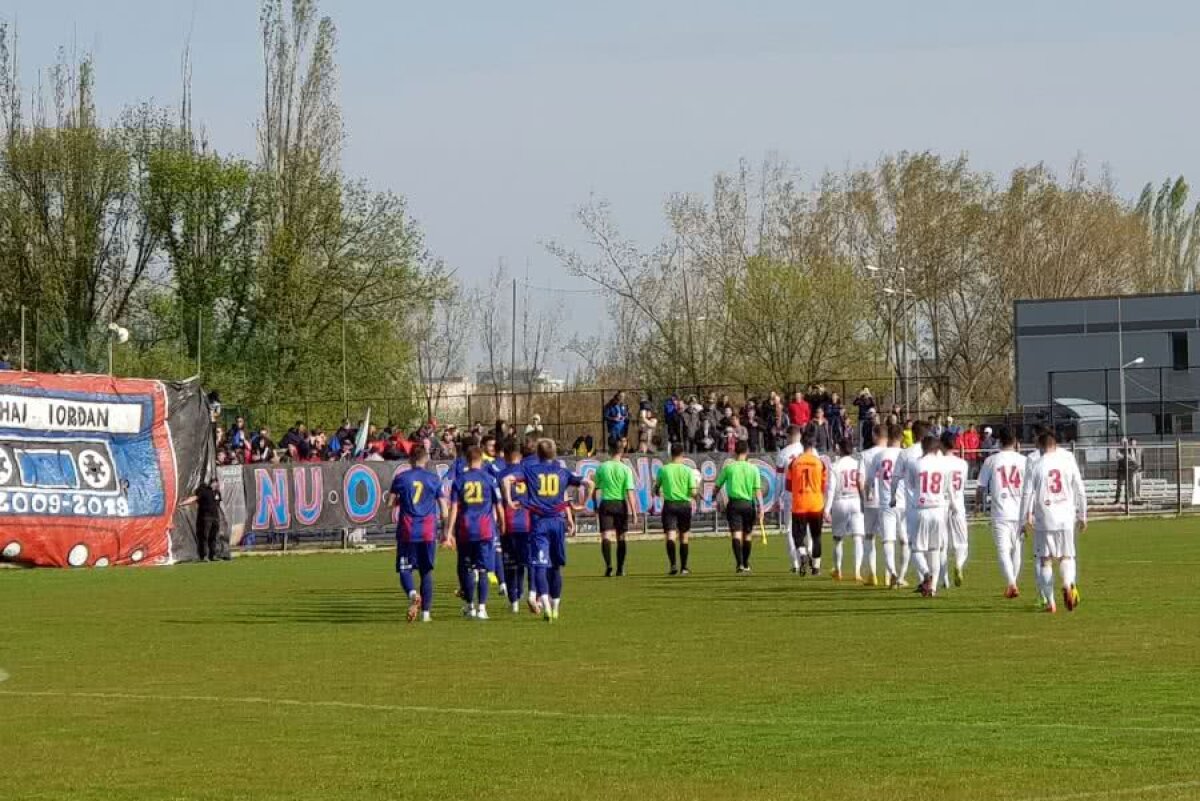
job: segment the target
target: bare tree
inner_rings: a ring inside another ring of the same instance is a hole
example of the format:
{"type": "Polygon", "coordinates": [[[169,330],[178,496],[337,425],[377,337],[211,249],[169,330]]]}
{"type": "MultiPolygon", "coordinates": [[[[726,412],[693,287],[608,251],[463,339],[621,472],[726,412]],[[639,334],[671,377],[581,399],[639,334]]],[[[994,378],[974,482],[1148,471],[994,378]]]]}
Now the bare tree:
{"type": "Polygon", "coordinates": [[[488,280],[479,312],[479,325],[480,343],[488,369],[489,379],[488,384],[492,392],[492,417],[499,418],[502,413],[502,393],[505,387],[506,363],[510,356],[512,319],[516,311],[505,302],[509,295],[509,278],[504,262],[500,261],[488,280]]]}
{"type": "Polygon", "coordinates": [[[415,353],[419,379],[427,417],[436,417],[446,396],[449,379],[463,375],[470,331],[477,299],[455,286],[428,306],[413,319],[412,339],[416,344],[415,353]]]}

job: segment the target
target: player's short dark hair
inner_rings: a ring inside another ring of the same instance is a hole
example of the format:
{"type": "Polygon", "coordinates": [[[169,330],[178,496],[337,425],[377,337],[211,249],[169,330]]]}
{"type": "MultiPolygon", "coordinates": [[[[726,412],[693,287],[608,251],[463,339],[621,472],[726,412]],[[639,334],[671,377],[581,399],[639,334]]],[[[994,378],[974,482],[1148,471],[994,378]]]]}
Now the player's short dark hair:
{"type": "Polygon", "coordinates": [[[1048,446],[1057,443],[1057,436],[1051,429],[1044,429],[1038,438],[1038,446],[1042,449],[1044,449],[1048,446]]]}
{"type": "Polygon", "coordinates": [[[497,442],[495,436],[488,434],[489,435],[484,435],[480,441],[481,447],[489,443],[489,442],[493,443],[497,442]]]}
{"type": "Polygon", "coordinates": [[[938,449],[939,443],[937,438],[931,435],[925,436],[921,439],[921,444],[923,453],[928,454],[934,452],[938,449]]]}
{"type": "Polygon", "coordinates": [[[803,427],[794,424],[789,426],[788,433],[789,437],[793,437],[798,434],[803,434],[803,427]]]}
{"type": "Polygon", "coordinates": [[[887,427],[881,424],[874,424],[871,428],[872,440],[877,439],[881,436],[887,435],[887,427]]]}
{"type": "Polygon", "coordinates": [[[506,440],[503,446],[503,453],[507,456],[517,455],[521,454],[521,447],[516,440],[509,438],[511,439],[506,440]]]}
{"type": "Polygon", "coordinates": [[[853,453],[854,445],[850,438],[846,437],[839,444],[839,450],[843,456],[849,456],[853,453]]]}
{"type": "Polygon", "coordinates": [[[923,443],[926,434],[928,430],[928,425],[923,421],[917,420],[912,423],[911,428],[914,441],[923,443]]]}
{"type": "Polygon", "coordinates": [[[542,460],[551,460],[555,458],[557,454],[555,442],[549,438],[544,438],[537,441],[537,455],[542,460]]]}
{"type": "Polygon", "coordinates": [[[745,440],[739,440],[735,446],[735,455],[744,455],[749,453],[749,443],[745,440]]]}
{"type": "Polygon", "coordinates": [[[999,431],[998,440],[1003,447],[1007,447],[1016,444],[1017,441],[1017,437],[1014,430],[1006,426],[1007,427],[1001,427],[999,431]]]}
{"type": "Polygon", "coordinates": [[[409,456],[409,461],[414,465],[428,457],[428,453],[425,447],[418,445],[411,450],[409,456]]]}
{"type": "Polygon", "coordinates": [[[806,449],[812,448],[815,442],[815,438],[811,432],[806,431],[802,434],[801,441],[802,447],[806,449]]]}
{"type": "Polygon", "coordinates": [[[940,437],[941,444],[944,450],[948,452],[954,450],[955,446],[955,435],[949,431],[944,431],[940,437]]]}
{"type": "Polygon", "coordinates": [[[535,442],[531,440],[526,440],[520,447],[520,452],[523,458],[534,455],[537,451],[535,442]]]}
{"type": "Polygon", "coordinates": [[[670,454],[672,458],[677,458],[683,456],[686,452],[686,450],[682,443],[675,443],[670,446],[670,454]]]}
{"type": "Polygon", "coordinates": [[[891,423],[887,429],[889,442],[897,442],[902,440],[903,436],[903,431],[897,423],[891,423]]]}
{"type": "Polygon", "coordinates": [[[466,451],[466,459],[469,464],[482,461],[483,453],[481,448],[477,445],[470,445],[466,451]]]}
{"type": "Polygon", "coordinates": [[[616,457],[624,452],[626,445],[624,438],[618,438],[611,443],[608,452],[610,456],[616,457]]]}

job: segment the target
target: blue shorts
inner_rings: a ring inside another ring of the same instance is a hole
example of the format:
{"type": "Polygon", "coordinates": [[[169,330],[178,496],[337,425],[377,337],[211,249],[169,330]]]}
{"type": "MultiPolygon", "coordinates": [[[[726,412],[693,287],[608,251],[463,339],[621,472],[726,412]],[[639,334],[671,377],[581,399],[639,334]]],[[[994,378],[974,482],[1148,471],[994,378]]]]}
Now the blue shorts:
{"type": "Polygon", "coordinates": [[[409,571],[415,569],[422,573],[431,572],[434,568],[437,545],[435,541],[415,541],[408,543],[397,542],[396,572],[409,571]]]}
{"type": "Polygon", "coordinates": [[[495,539],[490,540],[468,541],[459,540],[458,544],[459,564],[469,570],[481,570],[492,571],[494,567],[495,553],[495,539]]]}
{"type": "Polygon", "coordinates": [[[530,534],[522,532],[505,535],[501,539],[501,545],[505,567],[514,567],[519,565],[528,564],[529,558],[530,534]]]}
{"type": "Polygon", "coordinates": [[[534,567],[561,567],[566,565],[566,520],[559,518],[539,518],[534,521],[533,531],[529,539],[529,566],[534,567]]]}

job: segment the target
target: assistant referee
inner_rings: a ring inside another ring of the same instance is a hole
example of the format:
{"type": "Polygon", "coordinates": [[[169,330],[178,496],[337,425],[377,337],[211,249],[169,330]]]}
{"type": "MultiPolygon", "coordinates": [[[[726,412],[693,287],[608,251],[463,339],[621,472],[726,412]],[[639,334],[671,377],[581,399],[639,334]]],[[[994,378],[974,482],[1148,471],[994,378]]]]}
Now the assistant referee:
{"type": "Polygon", "coordinates": [[[731,535],[731,542],[738,573],[750,573],[749,562],[754,524],[763,525],[762,480],[758,468],[748,462],[749,447],[747,441],[738,441],[735,450],[735,459],[724,464],[717,478],[716,487],[718,491],[723,489],[727,498],[726,515],[731,535]]]}
{"type": "Polygon", "coordinates": [[[653,491],[664,499],[661,518],[665,535],[670,575],[689,575],[688,563],[690,530],[693,511],[693,501],[698,492],[699,486],[695,471],[683,463],[685,449],[681,443],[671,445],[671,462],[659,469],[653,491]],[[678,536],[679,569],[676,560],[676,540],[678,536]]]}

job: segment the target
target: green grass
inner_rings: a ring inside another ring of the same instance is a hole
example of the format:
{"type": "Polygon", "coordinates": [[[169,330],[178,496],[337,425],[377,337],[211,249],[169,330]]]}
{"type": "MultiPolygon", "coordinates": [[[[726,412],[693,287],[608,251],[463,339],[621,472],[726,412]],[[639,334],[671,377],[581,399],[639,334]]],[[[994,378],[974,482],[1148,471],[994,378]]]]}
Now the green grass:
{"type": "Polygon", "coordinates": [[[599,578],[597,545],[572,546],[561,621],[553,627],[493,604],[494,621],[478,623],[458,619],[451,560],[442,557],[434,625],[405,625],[390,553],[239,559],[230,564],[71,572],[0,571],[0,667],[12,675],[0,687],[0,799],[521,799],[969,799],[1196,799],[1200,788],[1200,519],[1095,524],[1080,540],[1083,605],[1075,614],[1037,614],[1027,565],[1020,601],[1004,602],[989,535],[976,528],[967,586],[936,599],[789,575],[780,538],[755,552],[753,576],[734,576],[725,539],[693,545],[693,577],[668,579],[660,542],[631,545],[632,575],[620,580],[599,578]]]}

